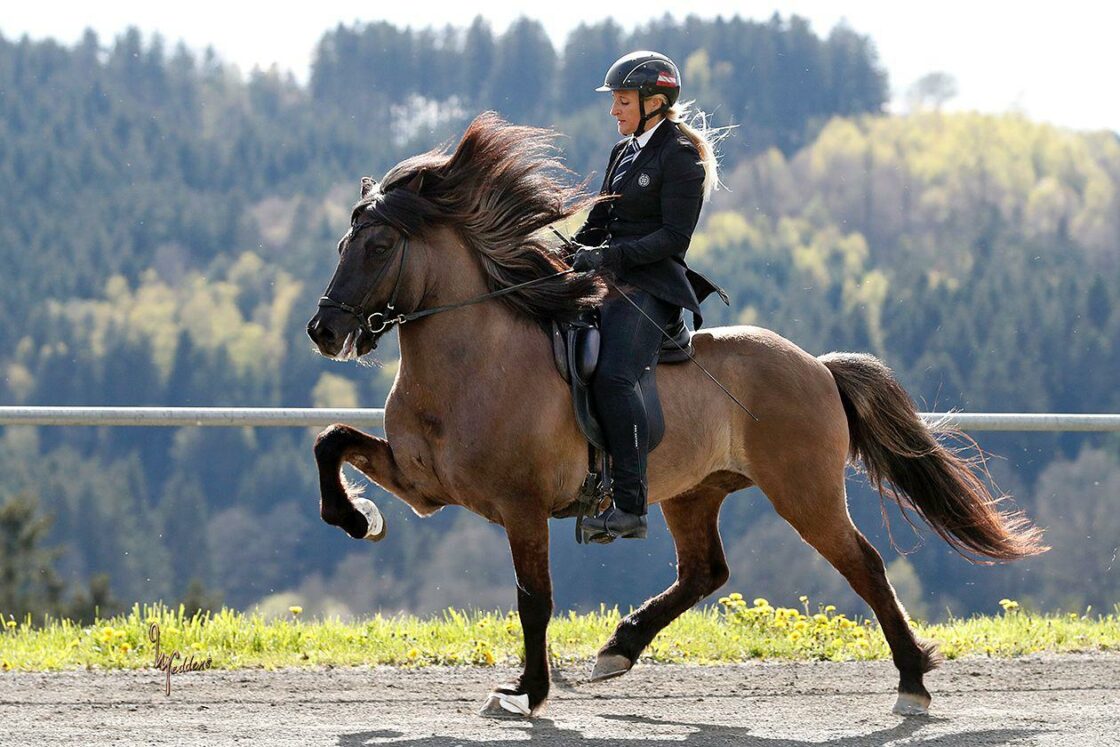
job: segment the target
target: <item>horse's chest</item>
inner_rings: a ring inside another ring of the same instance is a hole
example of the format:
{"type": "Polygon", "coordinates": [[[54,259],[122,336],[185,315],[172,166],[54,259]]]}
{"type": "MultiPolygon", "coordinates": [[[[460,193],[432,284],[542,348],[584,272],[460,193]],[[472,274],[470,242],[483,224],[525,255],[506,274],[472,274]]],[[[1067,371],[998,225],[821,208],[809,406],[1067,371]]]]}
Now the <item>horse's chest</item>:
{"type": "Polygon", "coordinates": [[[454,414],[426,409],[417,409],[391,420],[387,408],[386,432],[398,466],[413,484],[420,486],[429,494],[439,493],[443,500],[460,503],[463,495],[457,485],[463,478],[475,477],[487,462],[487,447],[483,439],[485,428],[457,422],[454,414]]]}

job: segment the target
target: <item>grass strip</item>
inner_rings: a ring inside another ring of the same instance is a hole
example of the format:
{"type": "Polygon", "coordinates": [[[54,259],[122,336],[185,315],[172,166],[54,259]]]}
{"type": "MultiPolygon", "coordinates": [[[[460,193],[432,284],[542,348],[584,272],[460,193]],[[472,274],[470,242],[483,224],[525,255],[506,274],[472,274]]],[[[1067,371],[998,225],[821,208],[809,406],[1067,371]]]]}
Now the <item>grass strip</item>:
{"type": "MultiPolygon", "coordinates": [[[[521,628],[516,613],[447,611],[430,617],[377,615],[348,623],[336,618],[303,620],[301,609],[293,606],[287,619],[273,619],[229,609],[187,616],[183,610],[157,605],[135,605],[130,612],[83,626],[68,620],[18,621],[0,616],[0,671],[48,671],[80,668],[135,669],[154,666],[155,646],[149,637],[154,624],[159,628],[161,652],[210,661],[215,669],[264,668],[310,665],[386,665],[414,667],[433,665],[488,666],[517,663],[523,655],[521,628]]],[[[869,660],[890,658],[879,627],[871,620],[847,617],[826,604],[811,612],[807,598],[802,597],[802,609],[774,607],[762,598],[748,604],[740,594],[730,594],[711,607],[687,612],[656,638],[642,657],[648,662],[705,664],[734,663],[755,659],[816,660],[869,660]]],[[[1110,614],[1026,612],[1014,601],[1004,599],[1001,613],[934,624],[913,623],[919,636],[938,641],[948,659],[972,655],[1006,657],[1042,652],[1120,650],[1120,604],[1110,614]]],[[[549,628],[550,654],[555,662],[590,661],[621,619],[619,610],[602,607],[596,612],[555,616],[549,628]]]]}

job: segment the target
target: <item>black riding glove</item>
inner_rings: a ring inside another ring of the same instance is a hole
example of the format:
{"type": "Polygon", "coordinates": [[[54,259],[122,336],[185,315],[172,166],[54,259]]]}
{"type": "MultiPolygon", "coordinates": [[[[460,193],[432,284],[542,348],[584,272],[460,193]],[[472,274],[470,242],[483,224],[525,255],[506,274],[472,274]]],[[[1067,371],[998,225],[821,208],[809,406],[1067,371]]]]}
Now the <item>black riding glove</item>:
{"type": "Polygon", "coordinates": [[[572,258],[571,264],[572,268],[578,271],[596,271],[602,266],[604,260],[602,247],[582,247],[572,258]]]}

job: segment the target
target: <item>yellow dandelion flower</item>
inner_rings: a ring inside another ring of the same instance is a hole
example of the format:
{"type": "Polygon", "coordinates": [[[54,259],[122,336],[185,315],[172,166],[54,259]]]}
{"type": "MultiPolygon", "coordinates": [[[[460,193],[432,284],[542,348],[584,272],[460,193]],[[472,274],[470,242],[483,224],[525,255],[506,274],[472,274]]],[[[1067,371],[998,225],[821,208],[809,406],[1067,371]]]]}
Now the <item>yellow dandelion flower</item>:
{"type": "Polygon", "coordinates": [[[407,652],[407,658],[413,660],[419,657],[420,653],[419,649],[414,647],[407,652]]]}
{"type": "Polygon", "coordinates": [[[303,612],[303,608],[297,605],[289,606],[289,612],[294,616],[298,616],[303,612]]]}
{"type": "Polygon", "coordinates": [[[743,598],[741,594],[737,592],[729,594],[728,598],[732,601],[741,601],[743,598]]]}
{"type": "Polygon", "coordinates": [[[13,628],[17,627],[17,624],[15,620],[9,620],[4,624],[9,628],[13,628]]]}

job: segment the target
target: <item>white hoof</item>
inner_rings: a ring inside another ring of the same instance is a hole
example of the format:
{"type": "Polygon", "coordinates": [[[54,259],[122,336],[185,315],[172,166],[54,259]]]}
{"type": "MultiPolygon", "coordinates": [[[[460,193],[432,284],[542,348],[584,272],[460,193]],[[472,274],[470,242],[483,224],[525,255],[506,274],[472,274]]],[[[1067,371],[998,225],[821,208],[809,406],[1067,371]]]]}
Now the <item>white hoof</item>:
{"type": "Polygon", "coordinates": [[[367,498],[357,497],[352,499],[352,505],[363,514],[367,520],[368,526],[367,532],[364,538],[375,542],[381,540],[385,536],[386,530],[386,525],[383,516],[375,504],[367,498]]]}
{"type": "Polygon", "coordinates": [[[489,694],[487,701],[479,712],[479,715],[494,718],[522,718],[531,716],[531,710],[529,706],[529,699],[527,694],[514,695],[497,692],[489,694]]]}
{"type": "Polygon", "coordinates": [[[892,710],[894,714],[906,716],[923,716],[928,715],[928,708],[931,701],[929,698],[907,693],[900,693],[892,710]]]}

